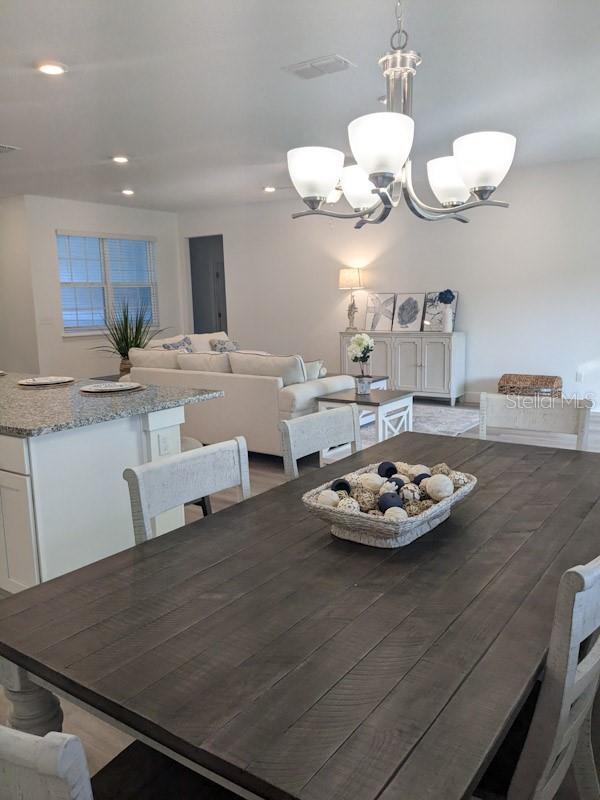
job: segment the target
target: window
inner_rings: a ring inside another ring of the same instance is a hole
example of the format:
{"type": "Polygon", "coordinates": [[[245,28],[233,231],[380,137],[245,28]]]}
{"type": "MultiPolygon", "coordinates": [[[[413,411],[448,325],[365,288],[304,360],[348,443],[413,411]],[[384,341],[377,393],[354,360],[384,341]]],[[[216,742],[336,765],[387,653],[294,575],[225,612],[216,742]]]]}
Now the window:
{"type": "Polygon", "coordinates": [[[155,271],[155,242],[150,240],[74,235],[57,233],[57,241],[63,321],[65,331],[105,328],[106,319],[112,314],[117,315],[122,307],[127,303],[130,313],[134,314],[140,309],[147,309],[147,317],[154,325],[158,325],[158,310],[155,271]]]}

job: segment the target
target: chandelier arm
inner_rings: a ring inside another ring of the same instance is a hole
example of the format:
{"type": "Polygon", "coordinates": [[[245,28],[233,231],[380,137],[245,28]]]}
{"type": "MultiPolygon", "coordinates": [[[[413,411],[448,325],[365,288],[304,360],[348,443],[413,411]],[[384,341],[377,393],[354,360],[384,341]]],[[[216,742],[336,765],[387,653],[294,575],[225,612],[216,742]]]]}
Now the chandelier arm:
{"type": "Polygon", "coordinates": [[[380,206],[374,206],[373,208],[365,211],[360,211],[349,213],[334,212],[321,209],[308,210],[292,214],[292,219],[296,219],[316,215],[339,219],[366,219],[376,211],[380,206]]]}
{"type": "Polygon", "coordinates": [[[359,220],[355,225],[355,229],[359,230],[363,227],[368,224],[379,224],[385,221],[395,206],[390,205],[383,205],[380,213],[378,217],[374,218],[369,218],[365,217],[359,220]]]}

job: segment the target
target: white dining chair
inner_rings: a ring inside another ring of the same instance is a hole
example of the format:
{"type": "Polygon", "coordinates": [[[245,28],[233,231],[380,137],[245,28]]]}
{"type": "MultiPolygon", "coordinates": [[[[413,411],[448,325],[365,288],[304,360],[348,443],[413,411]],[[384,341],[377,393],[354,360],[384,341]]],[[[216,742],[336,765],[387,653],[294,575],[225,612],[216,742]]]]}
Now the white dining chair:
{"type": "Polygon", "coordinates": [[[91,778],[82,744],[78,737],[53,731],[42,737],[0,726],[0,800],[143,800],[147,798],[176,798],[180,800],[235,800],[239,796],[136,740],[91,778]]]}
{"type": "MultiPolygon", "coordinates": [[[[551,800],[557,795],[570,768],[577,787],[579,800],[600,800],[600,788],[591,742],[592,711],[600,676],[600,557],[585,565],[575,567],[565,572],[560,581],[548,654],[538,697],[522,750],[506,795],[509,800],[551,800]]],[[[490,796],[480,790],[476,790],[475,797],[490,796]]]]}
{"type": "Polygon", "coordinates": [[[327,462],[329,449],[349,444],[352,454],[361,448],[360,419],[358,409],[354,403],[343,407],[322,411],[283,421],[279,425],[282,437],[282,448],[285,473],[289,479],[298,478],[297,459],[319,452],[320,466],[327,462]]]}
{"type": "Polygon", "coordinates": [[[151,520],[163,512],[232,487],[240,487],[242,500],[251,496],[247,445],[243,436],[234,439],[206,446],[125,470],[123,476],[129,486],[135,540],[138,545],[153,536],[151,520]]]}
{"type": "Polygon", "coordinates": [[[560,398],[517,396],[500,394],[480,393],[480,420],[479,433],[480,439],[487,439],[489,428],[517,431],[556,434],[569,434],[576,437],[576,449],[581,450],[586,449],[591,409],[590,401],[577,401],[560,398]]]}

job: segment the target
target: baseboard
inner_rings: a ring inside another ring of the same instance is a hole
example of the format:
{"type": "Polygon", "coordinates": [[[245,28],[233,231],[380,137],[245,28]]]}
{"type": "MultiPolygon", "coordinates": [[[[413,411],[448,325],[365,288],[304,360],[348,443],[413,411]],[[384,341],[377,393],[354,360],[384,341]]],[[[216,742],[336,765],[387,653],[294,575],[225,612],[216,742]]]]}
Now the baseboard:
{"type": "Polygon", "coordinates": [[[479,405],[480,399],[480,392],[466,392],[461,398],[464,402],[479,405]]]}

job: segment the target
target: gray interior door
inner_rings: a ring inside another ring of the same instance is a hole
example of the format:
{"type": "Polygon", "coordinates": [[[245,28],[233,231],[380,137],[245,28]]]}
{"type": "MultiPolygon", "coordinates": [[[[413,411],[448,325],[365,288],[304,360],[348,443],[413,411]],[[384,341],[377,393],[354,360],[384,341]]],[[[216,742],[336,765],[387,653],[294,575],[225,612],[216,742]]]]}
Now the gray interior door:
{"type": "Polygon", "coordinates": [[[223,244],[223,235],[207,236],[190,238],[189,243],[194,325],[194,333],[205,333],[219,331],[227,331],[227,320],[223,244]]]}

